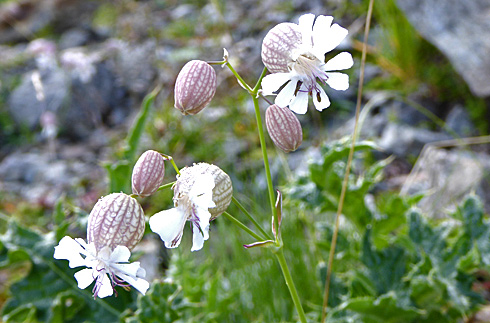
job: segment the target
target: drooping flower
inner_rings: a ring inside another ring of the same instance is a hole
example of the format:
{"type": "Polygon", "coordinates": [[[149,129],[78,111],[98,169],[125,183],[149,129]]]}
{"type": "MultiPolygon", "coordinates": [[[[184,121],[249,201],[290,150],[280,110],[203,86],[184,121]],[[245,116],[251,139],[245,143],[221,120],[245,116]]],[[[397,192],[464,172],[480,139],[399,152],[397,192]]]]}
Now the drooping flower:
{"type": "Polygon", "coordinates": [[[272,74],[266,76],[262,81],[262,87],[264,95],[273,95],[282,85],[286,84],[277,95],[274,103],[281,107],[289,106],[294,113],[303,114],[307,112],[308,98],[311,94],[316,109],[320,111],[330,106],[330,101],[324,90],[318,82],[328,84],[332,89],[345,91],[349,86],[349,79],[347,74],[332,71],[348,69],[353,65],[352,55],[347,52],[340,53],[325,63],[325,54],[337,47],[347,35],[348,31],[337,24],[332,25],[333,17],[320,15],[315,19],[314,14],[305,14],[299,18],[299,24],[287,23],[279,24],[269,31],[263,40],[262,49],[262,62],[272,74]]]}
{"type": "Polygon", "coordinates": [[[290,152],[298,149],[302,142],[302,128],[298,119],[290,109],[286,108],[282,108],[274,104],[268,107],[266,111],[266,127],[270,137],[276,146],[285,152],[290,152]]]}
{"type": "Polygon", "coordinates": [[[162,183],[165,171],[164,158],[160,153],[152,150],[148,150],[140,156],[133,169],[132,176],[132,190],[133,194],[141,196],[149,196],[156,192],[162,183]]]}
{"type": "Polygon", "coordinates": [[[216,73],[212,67],[206,62],[198,60],[194,60],[185,64],[181,71],[179,73],[175,85],[174,93],[175,101],[175,108],[182,112],[185,115],[195,115],[206,107],[210,102],[214,96],[216,91],[217,83],[216,73]]]}
{"type": "Polygon", "coordinates": [[[145,228],[145,216],[143,210],[137,200],[124,193],[112,193],[100,199],[93,208],[89,216],[87,228],[87,237],[88,243],[94,243],[97,252],[107,246],[112,250],[119,245],[124,246],[131,250],[139,243],[143,236],[145,228]]]}
{"type": "Polygon", "coordinates": [[[89,267],[76,272],[74,275],[80,289],[86,289],[95,279],[95,285],[93,289],[94,298],[98,297],[102,298],[113,295],[114,290],[114,286],[128,286],[128,283],[144,295],[149,287],[149,283],[143,279],[146,274],[145,270],[139,266],[139,262],[129,263],[130,252],[128,248],[124,246],[118,246],[113,250],[106,246],[97,252],[94,243],[87,244],[84,240],[79,238],[75,239],[65,236],[55,248],[54,259],[68,259],[70,268],[84,266],[89,267]]]}
{"type": "Polygon", "coordinates": [[[231,181],[228,175],[217,166],[204,163],[199,163],[181,170],[176,183],[173,188],[174,192],[174,204],[175,208],[159,212],[151,217],[149,221],[151,230],[159,235],[164,242],[167,248],[174,248],[179,246],[186,221],[190,221],[193,233],[193,245],[190,251],[196,251],[202,249],[205,240],[209,239],[209,231],[210,221],[218,216],[226,210],[231,200],[232,190],[231,181]]]}
{"type": "Polygon", "coordinates": [[[88,244],[82,239],[73,239],[67,236],[60,240],[59,244],[55,248],[54,259],[67,259],[71,268],[83,266],[89,267],[74,274],[80,288],[85,290],[95,279],[95,285],[93,289],[94,297],[104,298],[113,294],[115,286],[132,286],[144,294],[149,287],[149,283],[143,279],[147,273],[140,267],[139,262],[129,263],[130,251],[142,238],[145,226],[145,219],[143,211],[137,200],[123,193],[113,193],[102,198],[98,201],[90,213],[87,228],[88,244]]]}

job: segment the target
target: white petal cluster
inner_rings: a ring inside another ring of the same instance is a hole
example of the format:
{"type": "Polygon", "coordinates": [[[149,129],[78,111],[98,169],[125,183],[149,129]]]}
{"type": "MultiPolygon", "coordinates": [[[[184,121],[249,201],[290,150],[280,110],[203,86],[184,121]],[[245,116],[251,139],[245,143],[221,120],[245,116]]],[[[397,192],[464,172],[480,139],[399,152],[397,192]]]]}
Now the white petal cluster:
{"type": "Polygon", "coordinates": [[[113,294],[114,290],[114,286],[126,286],[131,285],[144,295],[149,287],[149,283],[143,279],[146,275],[145,269],[141,268],[139,262],[129,263],[130,252],[128,248],[124,246],[117,246],[112,252],[109,247],[105,247],[97,252],[93,243],[88,244],[82,239],[72,239],[71,237],[65,236],[55,248],[54,259],[65,259],[69,261],[69,267],[72,268],[83,266],[88,267],[79,271],[74,275],[80,289],[86,289],[95,279],[95,285],[93,289],[94,297],[104,298],[113,294]]]}
{"type": "Polygon", "coordinates": [[[175,248],[179,246],[186,221],[190,221],[192,226],[193,236],[193,245],[191,251],[196,251],[202,249],[205,240],[209,239],[209,223],[211,216],[209,209],[217,206],[213,200],[213,189],[215,186],[214,177],[210,174],[195,174],[195,179],[189,191],[183,194],[177,194],[174,197],[174,203],[175,207],[169,210],[165,210],[157,213],[150,218],[149,223],[151,230],[159,235],[164,242],[167,248],[175,248]]]}
{"type": "Polygon", "coordinates": [[[294,112],[300,114],[306,113],[308,105],[308,98],[311,94],[316,109],[320,111],[330,106],[330,101],[324,90],[317,81],[328,84],[332,89],[345,91],[349,86],[349,79],[347,74],[332,71],[348,69],[353,66],[353,59],[351,54],[347,52],[340,53],[325,63],[325,54],[338,46],[347,35],[348,31],[337,24],[332,25],[333,17],[320,15],[315,19],[314,14],[305,14],[299,18],[299,24],[283,23],[276,26],[265,36],[262,47],[262,59],[265,65],[273,74],[267,75],[262,82],[262,90],[265,95],[271,95],[285,85],[277,95],[275,102],[279,107],[288,107],[294,112]]]}

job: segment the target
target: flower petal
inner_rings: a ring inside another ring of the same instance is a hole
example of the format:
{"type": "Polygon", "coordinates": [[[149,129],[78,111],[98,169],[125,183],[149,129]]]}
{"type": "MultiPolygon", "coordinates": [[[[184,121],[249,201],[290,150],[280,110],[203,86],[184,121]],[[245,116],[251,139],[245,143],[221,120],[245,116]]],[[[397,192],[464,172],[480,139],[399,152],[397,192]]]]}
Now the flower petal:
{"type": "Polygon", "coordinates": [[[112,295],[114,291],[110,280],[107,274],[102,274],[104,275],[99,275],[96,284],[99,284],[99,288],[97,292],[97,296],[100,298],[104,298],[112,295]]]}
{"type": "MultiPolygon", "coordinates": [[[[196,251],[201,250],[204,244],[204,241],[207,240],[203,234],[205,231],[206,233],[209,229],[209,225],[207,226],[207,230],[206,228],[202,228],[203,233],[201,233],[199,229],[196,224],[193,224],[193,244],[191,250],[192,251],[196,251]]],[[[209,238],[209,236],[207,233],[207,237],[209,238]]]]}
{"type": "Polygon", "coordinates": [[[284,84],[291,79],[291,73],[273,73],[275,74],[270,74],[266,76],[262,79],[262,83],[261,83],[264,96],[265,95],[273,95],[275,91],[276,91],[284,84]]]}
{"type": "Polygon", "coordinates": [[[118,245],[113,251],[110,256],[110,262],[119,263],[125,262],[129,262],[129,258],[131,254],[129,250],[126,246],[122,246],[118,245]]]}
{"type": "Polygon", "coordinates": [[[312,35],[313,23],[315,19],[315,15],[310,13],[311,14],[305,14],[299,17],[299,26],[302,37],[302,44],[308,48],[311,48],[313,44],[312,43],[312,35]]]}
{"type": "Polygon", "coordinates": [[[326,71],[332,71],[348,69],[352,67],[354,62],[351,54],[347,52],[342,52],[337,55],[331,59],[323,66],[323,70],[326,71]]]}
{"type": "Polygon", "coordinates": [[[132,286],[137,290],[144,295],[146,295],[145,294],[149,287],[149,282],[141,278],[137,278],[133,277],[123,274],[117,274],[120,278],[124,280],[132,286]]]}
{"type": "Polygon", "coordinates": [[[183,232],[185,223],[187,219],[186,215],[184,210],[180,208],[172,208],[172,209],[159,212],[151,217],[149,220],[149,224],[152,231],[158,234],[165,243],[166,248],[174,248],[179,246],[183,232]]]}
{"type": "Polygon", "coordinates": [[[112,264],[110,267],[114,269],[114,273],[118,275],[123,274],[131,276],[136,278],[137,276],[138,271],[140,268],[140,263],[138,262],[133,262],[135,263],[121,264],[112,264]]]}
{"type": "Polygon", "coordinates": [[[82,269],[74,274],[75,279],[77,280],[78,286],[80,289],[84,289],[90,285],[94,280],[94,270],[92,269],[82,269]]]}
{"type": "Polygon", "coordinates": [[[210,174],[198,174],[194,183],[188,194],[193,204],[194,204],[198,207],[206,210],[216,206],[212,199],[212,191],[215,186],[214,177],[210,174]]]}
{"type": "Polygon", "coordinates": [[[298,114],[304,114],[307,112],[308,102],[308,93],[301,90],[291,102],[289,105],[289,109],[298,114]]]}
{"type": "Polygon", "coordinates": [[[326,82],[330,87],[336,90],[346,91],[349,87],[349,78],[347,74],[341,73],[327,73],[328,78],[326,82]]]}
{"type": "Polygon", "coordinates": [[[290,103],[294,98],[298,80],[297,78],[294,78],[283,88],[277,96],[275,100],[275,104],[282,108],[283,108],[289,105],[290,103]]]}
{"type": "MultiPolygon", "coordinates": [[[[321,15],[316,18],[313,28],[313,49],[323,49],[323,47],[327,47],[328,43],[328,39],[325,38],[325,34],[331,27],[333,20],[333,16],[325,16],[321,15]],[[326,43],[327,41],[327,44],[323,44],[326,43]]],[[[325,52],[324,50],[320,55],[324,56],[325,52]]]]}
{"type": "Polygon", "coordinates": [[[101,259],[107,262],[109,262],[110,261],[112,252],[110,247],[106,246],[97,252],[97,259],[94,260],[96,260],[101,259]]]}
{"type": "Polygon", "coordinates": [[[330,105],[330,101],[323,88],[319,87],[319,89],[315,95],[313,95],[313,100],[315,107],[318,111],[321,111],[329,107],[330,105]],[[320,99],[319,101],[318,99],[318,95],[320,99]]]}
{"type": "Polygon", "coordinates": [[[337,24],[333,24],[328,30],[324,31],[323,38],[324,40],[317,45],[315,45],[315,53],[320,52],[324,54],[334,49],[344,40],[348,33],[348,30],[342,27],[337,24]]]}
{"type": "Polygon", "coordinates": [[[69,236],[65,236],[60,240],[59,245],[55,247],[55,251],[53,257],[56,259],[65,259],[69,261],[69,267],[73,268],[81,266],[86,266],[86,260],[82,257],[80,253],[85,254],[85,251],[80,244],[69,236]]]}
{"type": "Polygon", "coordinates": [[[146,273],[145,269],[144,269],[140,267],[141,268],[138,268],[136,275],[136,277],[140,278],[144,278],[146,277],[146,273]]]}
{"type": "Polygon", "coordinates": [[[193,245],[190,251],[196,251],[202,249],[205,240],[209,240],[209,229],[210,225],[209,222],[211,215],[208,209],[196,208],[198,220],[199,221],[193,222],[193,245]]]}

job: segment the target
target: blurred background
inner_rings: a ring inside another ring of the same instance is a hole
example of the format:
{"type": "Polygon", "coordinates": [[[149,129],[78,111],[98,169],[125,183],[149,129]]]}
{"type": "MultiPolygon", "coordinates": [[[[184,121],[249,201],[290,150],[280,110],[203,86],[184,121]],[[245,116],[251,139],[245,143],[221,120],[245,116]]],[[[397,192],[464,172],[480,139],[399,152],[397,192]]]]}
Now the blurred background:
{"type": "MultiPolygon", "coordinates": [[[[363,33],[368,0],[289,0],[202,1],[130,0],[0,0],[0,213],[42,234],[50,232],[56,224],[55,215],[62,214],[74,236],[83,237],[88,213],[100,196],[109,193],[105,166],[119,162],[125,147],[125,139],[146,94],[161,86],[138,149],[139,154],[150,148],[172,156],[179,167],[202,161],[216,164],[232,177],[236,197],[269,225],[266,185],[252,102],[227,69],[217,68],[218,90],[210,106],[195,116],[182,116],[173,106],[173,86],[179,70],[189,60],[217,61],[222,59],[223,47],[229,51],[231,63],[249,84],[254,84],[263,68],[260,56],[262,38],[273,26],[284,21],[296,22],[300,15],[308,12],[334,16],[334,21],[349,30],[348,38],[328,58],[345,49],[353,54],[356,64],[349,70],[350,88],[344,92],[326,89],[333,105],[321,113],[311,107],[306,115],[298,116],[303,126],[304,140],[299,150],[287,155],[277,150],[267,137],[273,178],[276,186],[295,192],[289,185],[308,172],[308,164],[323,157],[323,147],[352,133],[363,33]]],[[[490,3],[485,0],[376,0],[369,39],[360,138],[372,141],[376,149],[365,153],[354,173],[361,174],[366,165],[393,156],[384,169],[384,176],[371,187],[371,193],[409,196],[424,194],[416,203],[431,219],[442,219],[470,192],[478,195],[486,212],[490,212],[490,3]]],[[[189,291],[187,298],[206,307],[206,314],[193,316],[196,321],[290,321],[295,314],[276,264],[256,250],[246,251],[240,246],[251,241],[219,218],[202,253],[190,255],[188,241],[177,251],[166,252],[150,233],[145,238],[144,251],[155,255],[148,271],[154,278],[167,267],[182,274],[180,284],[189,291]]],[[[300,242],[309,222],[303,216],[291,225],[291,254],[295,277],[320,275],[319,259],[326,259],[327,245],[315,251],[300,242]],[[305,261],[293,255],[305,249],[319,258],[308,267],[309,273],[302,272],[305,261]]],[[[29,271],[29,266],[21,266],[15,271],[8,267],[0,270],[0,305],[10,297],[9,287],[29,271]]],[[[317,311],[322,293],[321,283],[311,286],[307,278],[298,281],[307,308],[317,311]]],[[[170,190],[141,201],[147,215],[172,206],[170,190]]],[[[165,182],[173,181],[174,171],[168,167],[165,182]]],[[[324,209],[314,209],[310,211],[320,216],[324,209]]],[[[231,206],[232,215],[240,212],[231,206]]]]}

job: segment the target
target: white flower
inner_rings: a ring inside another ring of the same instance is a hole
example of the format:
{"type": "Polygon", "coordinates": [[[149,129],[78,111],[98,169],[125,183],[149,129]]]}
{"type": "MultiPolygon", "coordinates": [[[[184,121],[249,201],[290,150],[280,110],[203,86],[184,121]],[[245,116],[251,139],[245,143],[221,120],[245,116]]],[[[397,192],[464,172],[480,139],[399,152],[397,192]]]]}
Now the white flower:
{"type": "Polygon", "coordinates": [[[143,279],[146,274],[145,270],[139,266],[139,262],[129,263],[130,252],[128,248],[124,246],[116,246],[112,253],[109,247],[105,247],[97,252],[93,243],[87,244],[84,240],[79,238],[75,239],[65,236],[55,248],[54,259],[65,259],[69,261],[69,267],[72,268],[83,266],[89,267],[76,272],[74,275],[80,289],[86,289],[95,279],[95,285],[93,289],[94,298],[98,297],[103,298],[112,295],[114,290],[114,285],[127,287],[126,281],[144,295],[149,287],[149,283],[143,279]]]}
{"type": "Polygon", "coordinates": [[[211,174],[196,174],[195,180],[188,193],[180,194],[174,197],[174,202],[175,208],[159,212],[150,218],[149,223],[151,230],[159,235],[164,242],[167,248],[174,248],[179,246],[186,221],[192,222],[193,240],[193,245],[191,251],[196,251],[202,248],[205,240],[209,239],[209,223],[211,215],[208,209],[216,206],[212,199],[213,195],[212,191],[215,185],[214,179],[211,174]]]}
{"type": "Polygon", "coordinates": [[[353,66],[353,59],[351,54],[347,52],[340,53],[325,63],[325,54],[338,46],[347,35],[348,31],[337,24],[332,25],[333,17],[320,15],[315,19],[314,14],[304,14],[299,19],[299,24],[282,23],[271,29],[264,39],[262,47],[262,59],[265,65],[272,74],[266,76],[261,83],[264,95],[271,95],[287,82],[285,87],[280,91],[275,100],[275,104],[281,107],[289,106],[292,111],[299,114],[306,114],[308,103],[308,95],[312,96],[315,107],[320,111],[330,106],[330,101],[322,87],[318,84],[317,79],[322,83],[328,84],[332,89],[345,91],[349,86],[349,80],[348,75],[332,71],[348,69],[353,66]]]}

